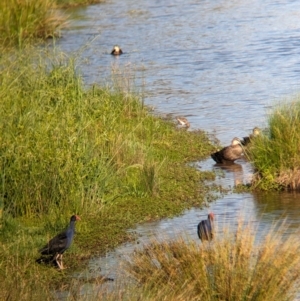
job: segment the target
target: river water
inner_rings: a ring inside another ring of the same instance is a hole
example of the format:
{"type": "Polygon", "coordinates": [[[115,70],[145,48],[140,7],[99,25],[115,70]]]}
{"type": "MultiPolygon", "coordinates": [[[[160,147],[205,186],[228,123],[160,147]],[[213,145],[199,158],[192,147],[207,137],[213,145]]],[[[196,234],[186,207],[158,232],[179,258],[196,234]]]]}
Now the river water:
{"type": "MultiPolygon", "coordinates": [[[[217,137],[223,145],[228,145],[234,136],[242,137],[247,136],[254,126],[264,127],[267,122],[268,114],[275,103],[288,99],[299,92],[300,72],[300,1],[284,0],[239,0],[225,1],[199,0],[173,1],[143,0],[138,1],[128,0],[110,0],[101,4],[69,10],[72,20],[68,29],[62,32],[62,37],[56,44],[67,53],[76,53],[80,60],[80,67],[86,84],[110,84],[111,78],[121,71],[133,80],[137,89],[142,94],[146,104],[154,107],[156,114],[168,114],[185,116],[191,124],[191,129],[202,129],[217,137]],[[121,47],[124,54],[118,57],[111,56],[110,52],[116,43],[121,47]]],[[[299,195],[295,193],[241,194],[231,193],[210,204],[204,209],[192,209],[173,219],[167,219],[137,226],[135,230],[140,236],[140,242],[146,242],[152,235],[164,237],[183,233],[196,240],[196,225],[212,210],[215,214],[219,229],[223,224],[235,225],[238,217],[243,216],[248,220],[259,225],[262,230],[281,219],[288,219],[291,224],[290,231],[299,228],[300,214],[299,195]]],[[[105,257],[92,259],[89,267],[95,271],[101,266],[101,274],[116,278],[120,257],[133,251],[135,244],[127,244],[118,248],[105,257]]],[[[233,166],[222,170],[226,176],[217,178],[217,182],[227,187],[241,182],[246,183],[251,180],[252,169],[250,164],[241,159],[233,166]]],[[[198,163],[201,170],[215,170],[220,169],[211,158],[198,163]]]]}

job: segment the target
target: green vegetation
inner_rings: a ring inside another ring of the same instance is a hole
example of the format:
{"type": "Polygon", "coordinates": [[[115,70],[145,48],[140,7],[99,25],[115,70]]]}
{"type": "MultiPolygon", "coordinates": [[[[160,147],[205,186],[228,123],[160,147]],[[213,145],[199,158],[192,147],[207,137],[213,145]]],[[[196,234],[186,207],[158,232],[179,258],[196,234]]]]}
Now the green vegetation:
{"type": "Polygon", "coordinates": [[[45,39],[57,35],[59,29],[65,22],[66,18],[61,11],[55,9],[55,0],[27,0],[23,1],[15,0],[2,0],[0,3],[0,41],[2,45],[11,46],[17,45],[20,47],[30,42],[36,41],[36,39],[45,39]]]}
{"type": "MultiPolygon", "coordinates": [[[[113,91],[96,87],[85,91],[80,76],[76,76],[74,63],[63,58],[43,63],[42,58],[32,57],[27,60],[25,54],[18,57],[16,53],[13,62],[4,58],[1,63],[2,69],[0,76],[2,84],[0,88],[0,127],[2,135],[0,147],[2,176],[0,191],[4,204],[4,210],[16,217],[25,215],[29,217],[47,214],[61,214],[61,211],[72,212],[86,212],[113,202],[119,195],[131,197],[154,197],[165,194],[165,180],[161,178],[166,166],[170,165],[164,177],[171,177],[174,162],[186,162],[206,156],[212,148],[203,132],[186,132],[176,130],[173,124],[148,114],[147,109],[134,93],[121,92],[119,86],[113,91]]],[[[179,175],[184,180],[191,175],[186,172],[179,175]]]]}
{"type": "Polygon", "coordinates": [[[66,8],[68,7],[75,6],[88,5],[100,3],[106,1],[104,0],[56,0],[57,5],[60,7],[66,8]]]}
{"type": "Polygon", "coordinates": [[[266,133],[258,137],[253,141],[253,145],[249,149],[249,155],[257,172],[253,183],[255,187],[265,190],[274,189],[280,190],[283,189],[300,190],[300,154],[299,150],[300,142],[300,134],[299,130],[300,126],[300,102],[298,98],[294,102],[277,105],[271,114],[270,113],[268,128],[266,133]]]}
{"type": "Polygon", "coordinates": [[[203,131],[192,132],[178,129],[171,120],[163,120],[151,114],[134,91],[125,90],[120,81],[111,89],[98,87],[84,88],[80,75],[76,70],[76,62],[61,53],[40,52],[24,49],[0,57],[0,167],[1,182],[0,189],[1,222],[0,227],[0,255],[2,259],[0,273],[0,300],[39,300],[42,293],[45,300],[50,300],[52,288],[65,288],[70,279],[65,272],[59,273],[55,268],[35,263],[38,256],[37,250],[50,238],[65,227],[73,213],[78,213],[82,220],[77,223],[77,232],[74,243],[65,256],[64,264],[72,270],[83,267],[86,260],[94,253],[100,254],[133,237],[125,231],[139,222],[175,215],[192,206],[198,206],[214,198],[204,181],[214,179],[214,174],[200,171],[186,163],[206,157],[213,148],[203,131]]]}
{"type": "Polygon", "coordinates": [[[61,8],[66,8],[72,6],[93,4],[102,2],[102,0],[0,0],[0,44],[6,46],[16,46],[21,47],[25,46],[29,43],[33,43],[50,38],[56,37],[60,35],[59,30],[65,26],[68,17],[66,12],[61,8]]]}
{"type": "MultiPolygon", "coordinates": [[[[293,300],[296,294],[297,284],[300,278],[299,266],[300,262],[300,243],[297,235],[282,238],[282,233],[286,230],[285,227],[275,227],[263,238],[256,237],[253,227],[240,223],[237,232],[224,231],[223,235],[219,235],[211,244],[205,243],[200,245],[192,241],[180,238],[170,242],[160,242],[156,241],[137,252],[127,262],[126,269],[129,276],[137,283],[137,287],[129,292],[124,290],[123,300],[238,300],[293,300]]],[[[111,300],[122,300],[115,295],[111,300]]]]}

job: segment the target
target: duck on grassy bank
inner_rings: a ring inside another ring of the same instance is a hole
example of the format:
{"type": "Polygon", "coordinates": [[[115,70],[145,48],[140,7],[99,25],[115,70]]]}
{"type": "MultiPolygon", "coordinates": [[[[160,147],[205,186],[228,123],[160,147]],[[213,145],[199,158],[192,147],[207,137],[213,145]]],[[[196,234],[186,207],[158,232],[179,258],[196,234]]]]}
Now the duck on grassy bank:
{"type": "Polygon", "coordinates": [[[184,127],[189,128],[190,126],[190,124],[188,120],[184,117],[177,117],[178,124],[184,127]]]}
{"type": "Polygon", "coordinates": [[[211,158],[217,163],[224,164],[229,163],[233,163],[233,162],[241,157],[243,153],[243,148],[241,142],[242,141],[238,138],[236,137],[232,140],[231,145],[225,147],[219,151],[216,152],[211,154],[211,158]]]}
{"type": "Polygon", "coordinates": [[[206,220],[202,220],[198,225],[197,229],[198,237],[199,237],[201,241],[209,241],[213,239],[213,228],[214,214],[209,212],[208,217],[206,220]]]}
{"type": "MultiPolygon", "coordinates": [[[[64,269],[62,260],[62,256],[65,251],[69,248],[73,240],[75,232],[75,222],[81,218],[77,215],[73,215],[70,219],[70,223],[68,228],[64,231],[60,233],[50,240],[44,247],[39,250],[39,252],[43,255],[49,256],[49,255],[53,256],[51,261],[55,261],[60,269],[64,269]]],[[[38,261],[41,262],[43,261],[41,257],[38,261]]]]}

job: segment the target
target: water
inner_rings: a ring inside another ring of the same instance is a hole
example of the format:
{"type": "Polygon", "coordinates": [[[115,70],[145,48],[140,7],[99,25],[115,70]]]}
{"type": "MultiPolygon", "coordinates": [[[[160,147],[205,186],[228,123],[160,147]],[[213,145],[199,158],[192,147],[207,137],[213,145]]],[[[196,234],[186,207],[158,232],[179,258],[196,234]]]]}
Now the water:
{"type": "MultiPolygon", "coordinates": [[[[192,129],[202,129],[216,136],[223,145],[228,145],[234,136],[242,137],[248,135],[254,126],[265,127],[269,111],[277,101],[289,98],[299,92],[300,68],[300,1],[249,0],[217,1],[204,0],[170,1],[128,0],[124,1],[112,0],[102,4],[71,10],[71,14],[74,19],[69,29],[63,32],[63,38],[57,43],[65,52],[77,52],[81,59],[80,65],[86,84],[98,83],[103,84],[109,83],[112,75],[120,70],[133,78],[138,89],[143,93],[146,104],[154,107],[157,114],[168,114],[186,116],[190,122],[192,129]],[[125,53],[121,56],[115,57],[109,54],[115,44],[119,45],[125,53]]],[[[231,193],[211,204],[204,210],[192,209],[175,218],[139,225],[135,231],[140,234],[140,242],[145,242],[152,235],[166,237],[184,233],[197,241],[196,224],[211,211],[215,212],[220,228],[224,224],[234,225],[239,216],[246,216],[249,221],[259,224],[260,230],[272,225],[274,221],[287,219],[292,223],[288,231],[292,232],[299,227],[300,213],[299,195],[286,193],[250,194],[237,194],[231,193]]],[[[102,274],[115,278],[120,258],[132,252],[137,244],[127,244],[104,256],[90,261],[90,270],[96,270],[100,265],[102,274]]],[[[251,180],[252,172],[251,166],[244,160],[239,160],[234,166],[222,169],[226,177],[217,178],[217,182],[225,186],[233,186],[238,183],[247,183],[251,180]]],[[[219,170],[211,158],[198,164],[202,170],[219,170]]]]}
{"type": "Polygon", "coordinates": [[[164,5],[157,1],[114,1],[74,10],[76,18],[69,30],[63,33],[63,37],[58,43],[65,51],[77,51],[93,40],[80,56],[85,59],[81,67],[87,83],[104,83],[110,76],[112,66],[122,68],[134,74],[138,85],[144,86],[145,100],[147,104],[155,106],[157,112],[180,114],[188,117],[193,128],[200,128],[216,134],[223,144],[228,144],[234,136],[246,136],[255,125],[263,126],[269,109],[276,100],[288,97],[299,91],[300,65],[299,47],[300,43],[300,4],[296,1],[209,1],[164,1],[164,5]],[[109,54],[114,44],[119,44],[125,53],[120,57],[114,57],[109,54]]]}

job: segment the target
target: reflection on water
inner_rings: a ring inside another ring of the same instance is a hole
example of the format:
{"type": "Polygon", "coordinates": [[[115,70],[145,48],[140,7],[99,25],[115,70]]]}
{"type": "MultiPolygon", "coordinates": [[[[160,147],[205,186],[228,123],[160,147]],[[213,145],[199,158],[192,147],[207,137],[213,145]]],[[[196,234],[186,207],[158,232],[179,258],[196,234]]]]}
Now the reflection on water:
{"type": "MultiPolygon", "coordinates": [[[[188,117],[192,129],[203,129],[210,134],[214,133],[223,145],[228,145],[233,137],[246,137],[254,126],[264,127],[267,113],[275,100],[299,91],[300,71],[300,1],[259,0],[247,1],[223,1],[167,0],[162,2],[143,0],[137,1],[129,0],[125,1],[111,0],[101,4],[82,8],[76,8],[72,13],[75,19],[70,28],[63,32],[63,37],[57,44],[67,52],[78,52],[78,56],[82,59],[80,67],[87,84],[96,83],[106,83],[110,79],[112,72],[116,74],[120,69],[136,80],[137,87],[143,91],[146,104],[154,106],[157,113],[178,115],[188,117]],[[120,45],[125,53],[120,57],[114,57],[109,54],[114,44],[120,45]]],[[[260,229],[268,228],[277,220],[287,219],[291,224],[289,231],[293,231],[299,227],[300,209],[299,195],[288,193],[249,193],[239,194],[231,193],[210,204],[205,210],[195,209],[189,210],[179,217],[141,225],[134,230],[140,235],[140,244],[126,244],[109,253],[103,258],[97,258],[91,261],[90,268],[96,271],[100,266],[102,275],[116,277],[120,257],[130,253],[153,235],[164,238],[182,233],[198,241],[196,229],[197,223],[206,217],[209,211],[214,211],[220,230],[225,224],[235,228],[238,218],[243,216],[249,221],[259,225],[260,229]]],[[[202,170],[214,170],[218,172],[216,183],[229,188],[241,183],[250,183],[253,171],[250,164],[243,159],[230,166],[215,165],[211,158],[199,163],[202,170]]]]}
{"type": "Polygon", "coordinates": [[[214,169],[220,169],[226,172],[226,174],[231,173],[232,173],[234,181],[234,184],[235,186],[244,184],[243,181],[243,169],[241,164],[234,163],[234,164],[227,165],[221,164],[216,164],[214,165],[214,169]]]}
{"type": "Polygon", "coordinates": [[[215,171],[217,175],[215,182],[216,184],[226,188],[232,188],[235,186],[243,184],[246,185],[250,183],[252,179],[253,173],[253,169],[251,164],[243,158],[237,160],[232,164],[217,164],[211,159],[206,160],[201,162],[201,166],[203,170],[215,171]]]}
{"type": "Polygon", "coordinates": [[[253,193],[253,201],[259,212],[264,215],[264,220],[267,222],[271,222],[275,220],[282,219],[286,219],[290,225],[290,229],[291,233],[299,229],[300,213],[300,204],[299,200],[300,198],[300,194],[296,192],[280,192],[282,193],[274,192],[270,192],[266,193],[253,193]]]}

